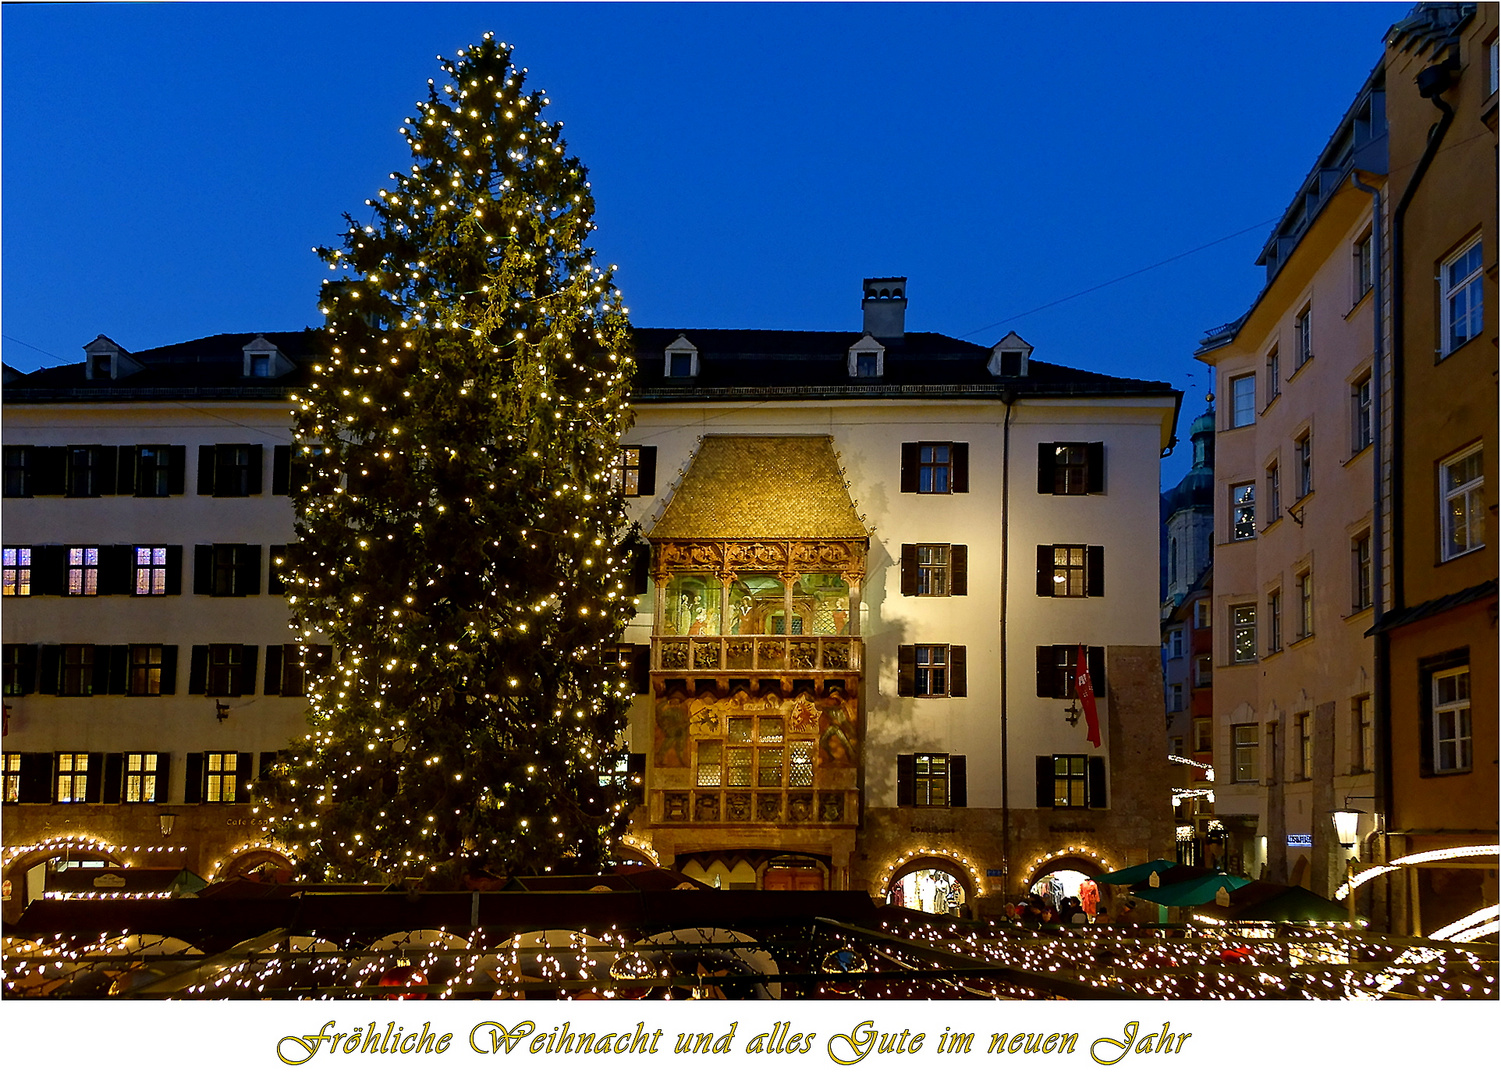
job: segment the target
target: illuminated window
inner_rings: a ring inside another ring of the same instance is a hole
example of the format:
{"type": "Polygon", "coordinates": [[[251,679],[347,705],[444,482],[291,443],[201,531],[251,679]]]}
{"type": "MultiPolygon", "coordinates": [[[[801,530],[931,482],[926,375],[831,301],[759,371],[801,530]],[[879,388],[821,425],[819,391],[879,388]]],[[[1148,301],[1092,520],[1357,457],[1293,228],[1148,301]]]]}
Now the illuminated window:
{"type": "Polygon", "coordinates": [[[1481,447],[1473,447],[1440,463],[1439,471],[1440,507],[1442,517],[1441,532],[1441,549],[1443,560],[1453,558],[1483,546],[1484,537],[1483,492],[1483,455],[1481,447]]]}
{"type": "Polygon", "coordinates": [[[949,805],[949,754],[914,754],[914,806],[945,807],[949,805]]]}
{"type": "Polygon", "coordinates": [[[614,479],[621,492],[628,497],[636,497],[640,492],[640,446],[626,446],[620,448],[618,464],[614,472],[614,479]]]}
{"type": "Polygon", "coordinates": [[[129,694],[135,696],[159,696],[162,691],[163,649],[162,645],[131,645],[129,653],[129,694]]]}
{"type": "Polygon", "coordinates": [[[1052,595],[1056,597],[1083,597],[1088,595],[1087,548],[1082,545],[1052,545],[1052,567],[1051,571],[1052,595]]]}
{"type": "Polygon", "coordinates": [[[98,547],[69,547],[68,552],[67,575],[67,595],[83,595],[92,596],[98,594],[99,552],[98,547]]]}
{"type": "Polygon", "coordinates": [[[33,549],[29,547],[4,547],[3,552],[3,596],[30,596],[32,591],[32,561],[33,549]]]}
{"type": "Polygon", "coordinates": [[[126,803],[153,803],[158,801],[157,781],[158,777],[158,753],[129,753],[124,756],[124,781],[123,798],[126,803]]]}
{"type": "Polygon", "coordinates": [[[1255,483],[1245,483],[1232,486],[1230,490],[1231,500],[1231,539],[1235,541],[1251,539],[1256,537],[1255,494],[1255,483]]]}
{"type": "Polygon", "coordinates": [[[134,594],[138,596],[166,595],[167,561],[167,549],[163,547],[134,547],[135,571],[134,594]]]}
{"type": "Polygon", "coordinates": [[[1231,662],[1236,664],[1253,663],[1257,660],[1257,621],[1255,604],[1240,604],[1231,606],[1229,610],[1231,627],[1231,662]]]}
{"type": "Polygon", "coordinates": [[[0,757],[0,762],[3,762],[3,802],[8,803],[15,803],[20,802],[22,762],[22,755],[18,753],[2,753],[0,757]]]}
{"type": "Polygon", "coordinates": [[[237,775],[239,754],[235,752],[210,752],[205,755],[205,802],[214,803],[231,803],[237,801],[237,775]]]}
{"type": "Polygon", "coordinates": [[[73,803],[86,801],[88,773],[88,754],[63,752],[56,754],[55,801],[59,803],[73,803]]]}
{"type": "Polygon", "coordinates": [[[1085,807],[1090,804],[1087,797],[1088,777],[1088,759],[1086,755],[1053,755],[1054,792],[1053,805],[1057,807],[1085,807]]]}

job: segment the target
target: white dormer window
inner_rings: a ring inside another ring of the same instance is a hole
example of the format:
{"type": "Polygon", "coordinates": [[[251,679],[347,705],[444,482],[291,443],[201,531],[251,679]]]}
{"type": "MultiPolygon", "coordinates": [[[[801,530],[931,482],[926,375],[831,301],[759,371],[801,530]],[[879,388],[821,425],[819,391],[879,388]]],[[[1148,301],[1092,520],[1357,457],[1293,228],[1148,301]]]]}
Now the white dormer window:
{"type": "Polygon", "coordinates": [[[872,379],[884,376],[884,357],[885,347],[873,336],[867,334],[849,348],[847,359],[848,363],[848,373],[851,378],[872,379]]]}
{"type": "Polygon", "coordinates": [[[696,377],[700,370],[698,349],[682,334],[665,349],[664,362],[664,377],[677,379],[696,377]]]}
{"type": "Polygon", "coordinates": [[[987,370],[994,376],[1005,378],[1017,378],[1026,376],[1033,347],[1013,331],[993,347],[987,370]]]}
{"type": "Polygon", "coordinates": [[[86,380],[113,381],[142,370],[142,366],[117,344],[106,336],[101,335],[84,347],[85,355],[84,373],[86,380]]]}
{"type": "Polygon", "coordinates": [[[261,335],[242,347],[243,363],[242,375],[247,378],[267,378],[283,376],[295,370],[295,365],[279,351],[275,345],[261,335]]]}

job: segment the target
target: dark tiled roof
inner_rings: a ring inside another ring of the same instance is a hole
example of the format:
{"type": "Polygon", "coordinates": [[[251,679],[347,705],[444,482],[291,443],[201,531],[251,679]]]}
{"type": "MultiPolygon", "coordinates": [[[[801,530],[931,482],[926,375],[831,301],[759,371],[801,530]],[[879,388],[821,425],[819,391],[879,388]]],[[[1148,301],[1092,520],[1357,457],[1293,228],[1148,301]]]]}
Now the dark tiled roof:
{"type": "MultiPolygon", "coordinates": [[[[821,331],[634,328],[638,368],[634,396],[639,401],[782,397],[997,397],[1009,386],[1021,396],[1160,396],[1178,393],[1167,383],[1110,376],[1031,359],[1027,377],[1003,379],[989,374],[990,348],[940,334],[917,332],[885,340],[884,376],[873,380],[848,375],[848,351],[863,335],[857,331],[821,331]],[[699,350],[700,374],[689,379],[671,379],[664,375],[665,350],[681,333],[699,350]]],[[[111,381],[86,380],[83,362],[8,375],[4,391],[8,402],[206,397],[277,398],[306,380],[305,368],[275,378],[251,379],[242,376],[242,350],[257,333],[221,334],[129,354],[146,369],[111,381]]],[[[317,354],[322,343],[320,329],[263,334],[286,357],[296,362],[317,354]]]]}
{"type": "Polygon", "coordinates": [[[1496,596],[1498,592],[1498,579],[1492,579],[1461,591],[1405,608],[1386,613],[1364,636],[1370,636],[1387,632],[1487,598],[1496,596]]]}

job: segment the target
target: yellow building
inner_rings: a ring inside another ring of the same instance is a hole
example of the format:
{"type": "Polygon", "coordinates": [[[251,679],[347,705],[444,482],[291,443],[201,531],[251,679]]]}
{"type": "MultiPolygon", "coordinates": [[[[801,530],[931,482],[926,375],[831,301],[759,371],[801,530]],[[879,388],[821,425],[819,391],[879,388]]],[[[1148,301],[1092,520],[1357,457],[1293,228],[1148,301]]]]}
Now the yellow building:
{"type": "MultiPolygon", "coordinates": [[[[1392,602],[1375,635],[1382,681],[1377,722],[1389,740],[1380,802],[1392,857],[1498,842],[1497,521],[1497,9],[1495,4],[1426,6],[1392,29],[1385,56],[1391,136],[1392,338],[1392,602]]],[[[1496,859],[1491,855],[1488,869],[1463,856],[1406,873],[1393,881],[1393,931],[1421,934],[1497,901],[1496,859]]]]}

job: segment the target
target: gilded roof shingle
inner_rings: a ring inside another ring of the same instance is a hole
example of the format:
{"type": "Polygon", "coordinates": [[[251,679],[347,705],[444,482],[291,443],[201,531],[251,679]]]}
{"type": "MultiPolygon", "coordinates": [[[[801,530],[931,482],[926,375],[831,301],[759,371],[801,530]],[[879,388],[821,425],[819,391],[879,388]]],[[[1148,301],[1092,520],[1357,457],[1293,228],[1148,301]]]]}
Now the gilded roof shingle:
{"type": "Polygon", "coordinates": [[[650,534],[653,539],[723,539],[754,538],[863,539],[867,536],[844,483],[830,436],[746,436],[710,435],[703,438],[684,477],[650,534]]]}

